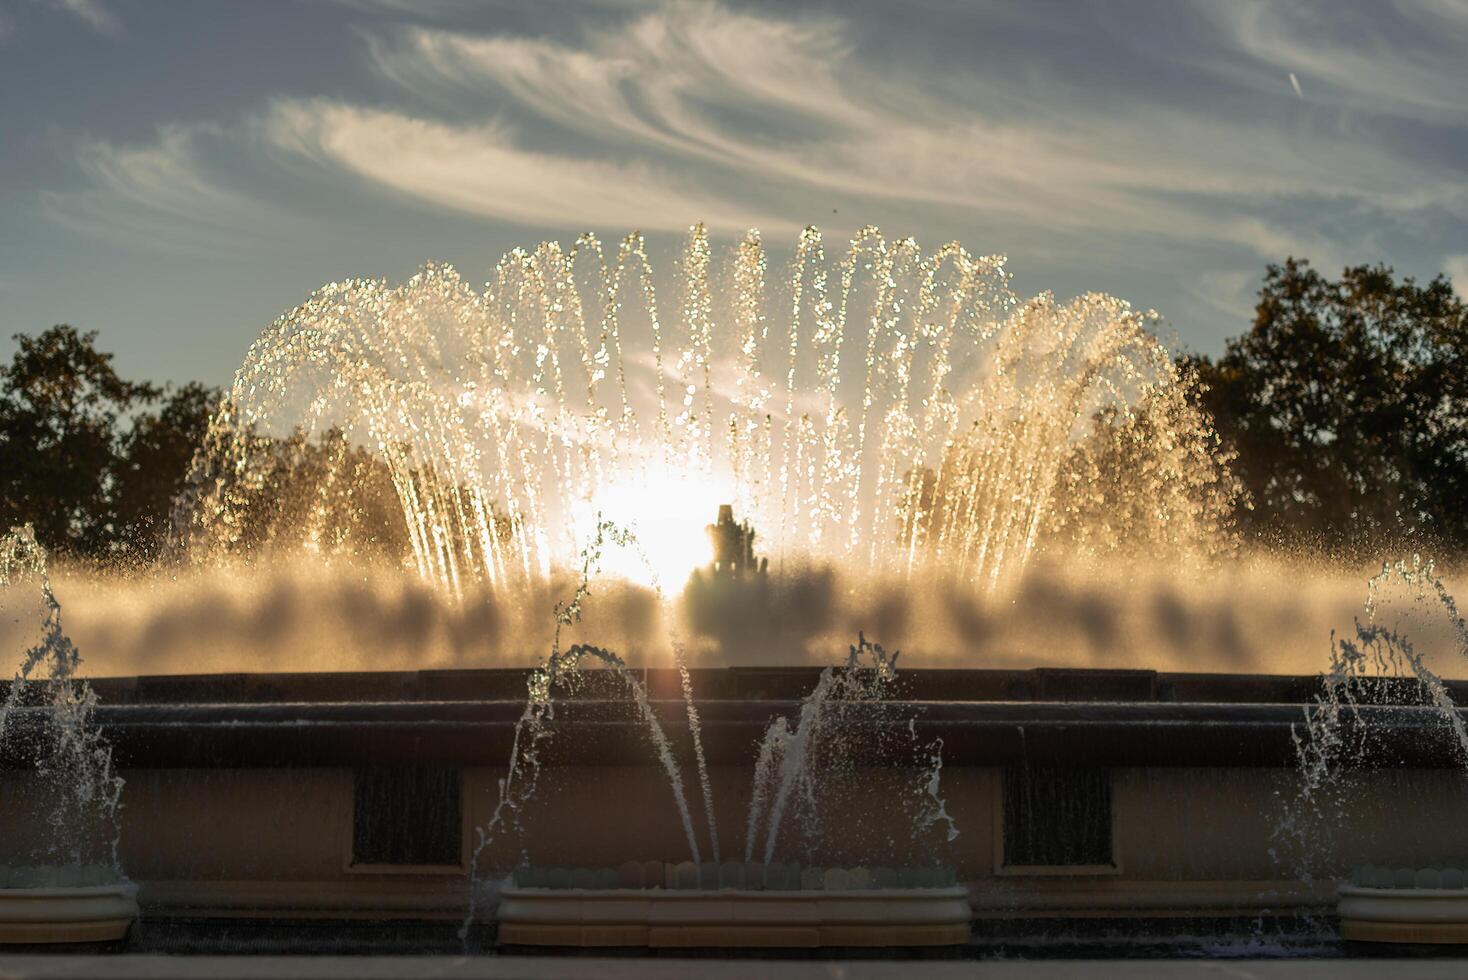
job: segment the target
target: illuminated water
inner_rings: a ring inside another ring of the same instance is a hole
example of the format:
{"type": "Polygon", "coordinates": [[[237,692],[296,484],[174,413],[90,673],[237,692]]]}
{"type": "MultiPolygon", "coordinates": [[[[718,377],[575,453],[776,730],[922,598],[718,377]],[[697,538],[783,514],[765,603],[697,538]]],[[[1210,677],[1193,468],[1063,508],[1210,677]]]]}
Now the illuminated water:
{"type": "MultiPolygon", "coordinates": [[[[523,867],[528,867],[529,854],[519,816],[537,792],[542,752],[553,735],[557,696],[580,685],[582,665],[588,662],[611,672],[622,684],[646,730],[679,812],[690,860],[679,868],[693,869],[694,879],[716,877],[721,864],[715,806],[690,675],[679,643],[674,639],[693,757],[696,761],[710,858],[706,862],[677,759],[643,681],[610,649],[583,642],[563,647],[564,631],[581,622],[603,554],[611,545],[637,545],[629,532],[603,520],[580,557],[581,580],[570,600],[556,605],[550,653],[528,676],[526,704],[516,725],[505,774],[498,782],[498,799],[489,819],[475,829],[475,844],[469,862],[469,904],[459,933],[466,943],[480,902],[479,872],[484,851],[507,832],[520,835],[523,867]]],[[[843,729],[846,707],[883,710],[880,702],[888,683],[894,678],[897,657],[861,636],[840,668],[827,667],[801,705],[797,719],[778,717],[770,723],[760,743],[747,817],[746,865],[752,862],[757,834],[764,831],[763,867],[772,866],[779,835],[794,799],[803,852],[820,834],[819,796],[823,784],[833,773],[850,769],[850,734],[843,729]]],[[[921,799],[914,822],[919,832],[944,822],[950,843],[959,833],[941,794],[942,740],[929,744],[921,799]]],[[[744,572],[730,572],[714,581],[717,588],[742,589],[757,585],[765,570],[763,561],[744,572]]],[[[861,712],[871,721],[871,710],[861,712]]]]}
{"type": "Polygon", "coordinates": [[[113,772],[110,746],[92,720],[97,696],[78,675],[81,659],[77,648],[62,628],[61,611],[49,581],[47,553],[27,526],[0,536],[0,593],[10,598],[22,593],[34,599],[40,625],[39,636],[23,652],[0,705],[0,745],[18,745],[34,767],[13,785],[24,791],[6,794],[0,802],[0,833],[10,834],[27,824],[48,828],[31,849],[32,867],[0,869],[0,879],[26,885],[79,885],[119,879],[117,810],[124,781],[113,772]]]}
{"type": "MultiPolygon", "coordinates": [[[[1192,406],[1193,385],[1154,334],[1155,318],[1109,296],[1018,298],[999,258],[972,256],[955,243],[932,253],[869,229],[830,257],[818,232],[804,233],[780,275],[753,232],[718,261],[703,228],[694,228],[672,273],[655,271],[639,235],[608,251],[592,237],[507,254],[481,290],[439,265],[398,286],[363,280],[328,285],[271,326],[251,348],[199,453],[175,515],[173,565],[106,580],[93,618],[110,672],[517,665],[537,661],[494,815],[479,829],[472,867],[533,797],[558,689],[574,687],[584,663],[620,678],[668,782],[693,867],[722,862],[688,659],[767,664],[829,659],[833,638],[863,628],[920,650],[924,662],[991,666],[1047,663],[1279,671],[1313,664],[1320,619],[1297,614],[1308,603],[1331,607],[1336,595],[1296,568],[1219,563],[1236,550],[1228,518],[1238,490],[1208,422],[1192,406]],[[744,588],[711,594],[688,576],[710,560],[704,527],[724,503],[754,527],[771,570],[744,588]],[[629,664],[672,660],[680,669],[703,818],[643,683],[629,664]]],[[[33,675],[43,677],[53,737],[34,754],[52,835],[37,863],[116,871],[115,812],[121,787],[90,717],[93,705],[35,540],[22,532],[0,541],[0,583],[39,582],[44,636],[27,651],[0,715],[1,739],[33,675]]],[[[773,719],[756,749],[743,859],[762,866],[819,831],[822,781],[849,764],[841,721],[850,706],[877,712],[896,659],[862,637],[843,666],[826,668],[794,717],[773,719]]],[[[1340,721],[1378,676],[1408,675],[1468,756],[1468,733],[1439,677],[1398,631],[1370,622],[1334,645],[1323,698],[1305,713],[1300,734],[1301,788],[1279,824],[1280,843],[1325,852],[1330,820],[1349,821],[1349,774],[1369,746],[1342,744],[1340,721]]],[[[916,744],[907,771],[920,775],[912,827],[958,835],[941,793],[942,743],[916,744]]],[[[1389,571],[1441,600],[1458,646],[1468,646],[1468,630],[1432,570],[1399,566],[1389,571]]]]}
{"type": "Polygon", "coordinates": [[[784,272],[777,274],[754,231],[718,260],[703,227],[697,226],[671,272],[655,273],[642,237],[633,233],[612,250],[588,235],[566,249],[553,242],[506,254],[483,289],[474,289],[448,266],[430,266],[402,286],[360,279],[329,285],[273,324],[254,344],[235,379],[177,516],[178,546],[205,563],[303,548],[328,557],[373,546],[404,553],[422,578],[456,597],[481,589],[533,590],[573,562],[603,517],[633,531],[645,557],[608,554],[605,570],[675,588],[708,556],[702,529],[722,502],[753,524],[774,566],[814,561],[882,577],[932,572],[985,592],[1001,587],[1048,547],[1070,556],[1132,553],[1183,560],[1214,555],[1232,546],[1225,519],[1237,487],[1222,464],[1211,428],[1187,400],[1191,385],[1151,331],[1153,317],[1107,295],[1019,300],[999,257],[974,257],[956,243],[925,254],[912,239],[888,240],[871,227],[831,256],[817,230],[803,233],[784,272]],[[289,482],[279,437],[295,429],[298,454],[318,446],[311,479],[289,482]],[[393,528],[364,532],[364,515],[390,512],[393,528]]]}
{"type": "MultiPolygon", "coordinates": [[[[1451,748],[1460,777],[1468,777],[1468,728],[1441,674],[1429,664],[1428,647],[1445,647],[1445,667],[1460,670],[1468,652],[1468,626],[1433,562],[1414,555],[1412,559],[1386,562],[1368,584],[1364,610],[1349,632],[1331,636],[1329,667],[1321,673],[1321,693],[1305,707],[1303,722],[1294,734],[1299,778],[1293,795],[1285,799],[1275,828],[1275,858],[1289,863],[1303,881],[1343,878],[1351,869],[1340,864],[1335,838],[1345,829],[1356,825],[1363,784],[1401,766],[1392,755],[1403,738],[1442,738],[1451,748]],[[1415,637],[1419,629],[1428,636],[1429,645],[1420,647],[1415,637]]],[[[1389,854],[1397,841],[1383,840],[1376,845],[1389,854]]],[[[1458,855],[1440,855],[1444,865],[1458,859],[1458,855]]],[[[1375,868],[1363,874],[1375,884],[1375,868]]]]}

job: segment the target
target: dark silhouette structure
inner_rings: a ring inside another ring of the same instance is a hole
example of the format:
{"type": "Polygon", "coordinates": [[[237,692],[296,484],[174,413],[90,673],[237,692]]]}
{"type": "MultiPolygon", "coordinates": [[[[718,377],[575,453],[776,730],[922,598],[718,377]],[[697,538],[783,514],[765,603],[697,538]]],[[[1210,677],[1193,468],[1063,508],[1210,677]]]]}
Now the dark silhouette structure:
{"type": "Polygon", "coordinates": [[[710,569],[715,577],[742,577],[752,574],[764,575],[767,570],[767,559],[756,559],[753,551],[754,531],[748,522],[735,523],[731,504],[720,505],[717,522],[706,527],[713,549],[713,559],[710,569]]]}

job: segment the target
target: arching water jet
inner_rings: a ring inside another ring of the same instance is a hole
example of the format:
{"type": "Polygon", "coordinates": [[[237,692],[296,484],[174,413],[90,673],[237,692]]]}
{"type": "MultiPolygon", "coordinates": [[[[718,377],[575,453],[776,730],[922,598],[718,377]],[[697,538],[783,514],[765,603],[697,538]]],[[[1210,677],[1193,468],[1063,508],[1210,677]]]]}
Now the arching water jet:
{"type": "Polygon", "coordinates": [[[1153,316],[1096,293],[1063,304],[1046,294],[1024,303],[1011,292],[1002,258],[973,256],[956,243],[925,254],[912,239],[889,240],[867,227],[832,259],[814,228],[797,242],[782,289],[770,288],[766,250],[756,231],[742,239],[716,274],[708,234],[695,225],[678,269],[679,312],[667,317],[644,241],[634,232],[612,254],[590,235],[566,249],[552,242],[506,254],[482,291],[471,288],[448,266],[429,266],[400,287],[363,279],[330,284],[272,325],[251,348],[200,453],[176,518],[176,542],[198,558],[299,546],[328,552],[350,540],[352,516],[394,497],[405,551],[421,576],[456,596],[479,585],[514,589],[571,566],[600,513],[624,524],[644,542],[661,578],[686,575],[698,562],[684,550],[711,499],[727,502],[759,528],[772,561],[811,560],[901,576],[925,570],[990,591],[1012,580],[1041,549],[1100,556],[1120,550],[1199,557],[1228,546],[1227,513],[1237,491],[1209,426],[1190,400],[1193,383],[1149,330],[1153,316]],[[338,433],[315,478],[286,492],[280,481],[279,440],[292,431],[338,433]]]}

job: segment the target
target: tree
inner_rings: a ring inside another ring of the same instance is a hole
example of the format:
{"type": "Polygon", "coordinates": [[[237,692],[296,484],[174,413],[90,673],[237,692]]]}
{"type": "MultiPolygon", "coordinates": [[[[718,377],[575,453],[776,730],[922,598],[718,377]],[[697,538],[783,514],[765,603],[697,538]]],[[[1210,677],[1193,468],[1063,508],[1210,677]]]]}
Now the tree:
{"type": "MultiPolygon", "coordinates": [[[[185,521],[173,543],[196,558],[260,557],[303,549],[323,555],[400,562],[412,554],[412,545],[389,459],[351,440],[345,431],[334,426],[314,436],[298,427],[284,437],[261,434],[254,426],[235,427],[226,403],[209,428],[208,438],[186,478],[190,490],[178,498],[185,521]]],[[[445,493],[460,494],[463,488],[448,487],[445,493]]]]}
{"type": "Polygon", "coordinates": [[[154,557],[167,527],[168,515],[219,398],[218,391],[193,383],[174,389],[122,380],[112,366],[112,355],[97,350],[95,333],[82,333],[60,324],[35,337],[16,335],[18,348],[9,367],[0,367],[0,529],[31,521],[40,542],[50,550],[76,558],[154,557]],[[146,406],[163,399],[157,413],[146,412],[146,406]]]}
{"type": "Polygon", "coordinates": [[[155,558],[168,533],[173,503],[189,470],[195,452],[202,443],[220,399],[219,391],[192,381],[169,392],[158,413],[136,415],[127,434],[121,440],[120,453],[115,462],[114,509],[114,535],[118,548],[134,558],[155,558]]]}
{"type": "Polygon", "coordinates": [[[68,554],[96,555],[108,551],[112,540],[111,484],[116,462],[116,429],[119,419],[137,405],[158,397],[158,388],[123,381],[112,368],[112,356],[95,349],[95,333],[81,334],[69,325],[58,325],[36,337],[16,334],[17,350],[9,367],[0,367],[0,529],[30,521],[44,547],[68,554]]]}
{"type": "Polygon", "coordinates": [[[1468,309],[1442,276],[1422,285],[1383,266],[1349,268],[1334,282],[1294,258],[1267,269],[1251,330],[1232,340],[1216,362],[1205,357],[1189,358],[1206,388],[1201,401],[1214,413],[1220,433],[1239,452],[1235,466],[1253,500],[1253,510],[1239,513],[1241,526],[1283,543],[1307,543],[1335,549],[1374,548],[1388,538],[1425,536],[1456,547],[1468,542],[1468,309]]]}

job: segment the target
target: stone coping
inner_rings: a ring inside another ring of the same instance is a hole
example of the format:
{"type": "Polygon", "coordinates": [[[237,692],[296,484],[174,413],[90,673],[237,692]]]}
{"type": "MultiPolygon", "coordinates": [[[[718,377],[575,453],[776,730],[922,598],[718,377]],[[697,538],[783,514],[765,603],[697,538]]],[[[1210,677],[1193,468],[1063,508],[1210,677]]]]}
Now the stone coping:
{"type": "Polygon", "coordinates": [[[0,944],[50,944],[122,940],[138,915],[137,884],[125,881],[111,884],[67,887],[19,888],[0,888],[0,944]]]}
{"type": "MultiPolygon", "coordinates": [[[[1338,900],[1335,883],[1323,882],[1309,885],[1286,879],[1234,880],[1078,879],[1045,877],[1030,879],[977,879],[964,881],[976,919],[1111,917],[1256,914],[1270,910],[1327,910],[1338,900]]],[[[341,919],[369,918],[462,919],[468,896],[468,881],[462,874],[442,877],[392,876],[310,880],[163,879],[140,880],[139,901],[147,918],[230,917],[341,919]]],[[[478,882],[480,908],[493,909],[505,882],[499,878],[478,882]]]]}
{"type": "Polygon", "coordinates": [[[506,884],[517,889],[635,894],[648,894],[658,897],[676,892],[700,891],[710,893],[737,891],[744,893],[819,891],[834,893],[944,888],[957,886],[957,870],[953,865],[903,866],[868,865],[852,866],[808,866],[797,863],[730,860],[695,862],[652,861],[626,861],[619,866],[575,867],[527,865],[514,869],[506,884]]]}
{"type": "MultiPolygon", "coordinates": [[[[1249,880],[1186,880],[1070,879],[1057,877],[1020,880],[977,879],[964,882],[976,920],[1111,918],[1260,915],[1283,910],[1325,913],[1338,900],[1334,883],[1305,884],[1283,879],[1249,880]]],[[[157,879],[140,881],[139,900],[145,919],[231,918],[309,920],[462,920],[468,897],[468,882],[463,875],[438,878],[391,876],[322,880],[157,879]]],[[[479,881],[479,908],[487,913],[497,906],[504,880],[479,881]]]]}
{"type": "Polygon", "coordinates": [[[965,886],[836,890],[663,889],[659,888],[573,889],[527,888],[511,885],[501,891],[497,915],[500,944],[572,947],[722,948],[743,947],[785,948],[961,945],[969,941],[971,912],[965,886]]]}
{"type": "Polygon", "coordinates": [[[1353,887],[1374,890],[1410,889],[1415,890],[1444,890],[1467,896],[1463,889],[1468,888],[1468,871],[1462,861],[1441,863],[1429,866],[1375,866],[1369,864],[1354,868],[1346,884],[1353,887]]]}
{"type": "Polygon", "coordinates": [[[1338,910],[1342,938],[1349,941],[1424,944],[1468,944],[1468,891],[1462,888],[1370,887],[1347,884],[1340,887],[1338,910]]]}
{"type": "MultiPolygon", "coordinates": [[[[1308,703],[1322,690],[1318,675],[1164,672],[1142,669],[1055,668],[1007,669],[963,668],[913,668],[904,666],[893,683],[893,698],[914,701],[1038,701],[1240,703],[1308,703]]],[[[103,704],[160,704],[441,701],[447,700],[524,701],[529,657],[526,667],[400,671],[300,672],[254,672],[98,677],[89,679],[103,704]]],[[[699,700],[773,701],[798,700],[810,691],[822,668],[817,666],[695,667],[689,671],[699,700]]],[[[633,672],[645,683],[654,699],[681,697],[681,677],[672,668],[637,668],[633,672]]],[[[588,671],[580,692],[568,698],[596,700],[619,694],[617,681],[588,671]]],[[[1468,704],[1468,680],[1446,682],[1455,700],[1468,704]]],[[[7,680],[0,682],[0,693],[9,688],[7,680]]]]}
{"type": "MultiPolygon", "coordinates": [[[[1292,735],[1304,717],[1301,706],[1284,704],[1017,702],[890,702],[847,702],[833,707],[842,725],[865,731],[859,764],[886,765],[883,744],[909,742],[909,731],[922,741],[943,738],[945,766],[1051,765],[1117,767],[1142,766],[1292,767],[1297,763],[1292,735]]],[[[113,746],[115,763],[122,768],[249,768],[437,765],[454,767],[503,766],[523,705],[507,701],[332,703],[101,705],[94,716],[113,746]]],[[[645,727],[626,700],[572,701],[558,706],[543,760],[548,765],[654,764],[646,746],[645,727]]],[[[1433,708],[1366,705],[1342,718],[1343,725],[1364,724],[1400,734],[1372,763],[1386,767],[1457,768],[1457,745],[1433,708]]],[[[751,765],[752,749],[774,715],[795,715],[798,701],[699,701],[704,747],[711,764],[751,765]]],[[[654,703],[677,754],[690,754],[687,721],[681,699],[654,703]]],[[[0,745],[0,768],[28,766],[24,736],[0,745]]],[[[11,720],[17,730],[46,723],[43,709],[20,708],[11,720]]]]}

